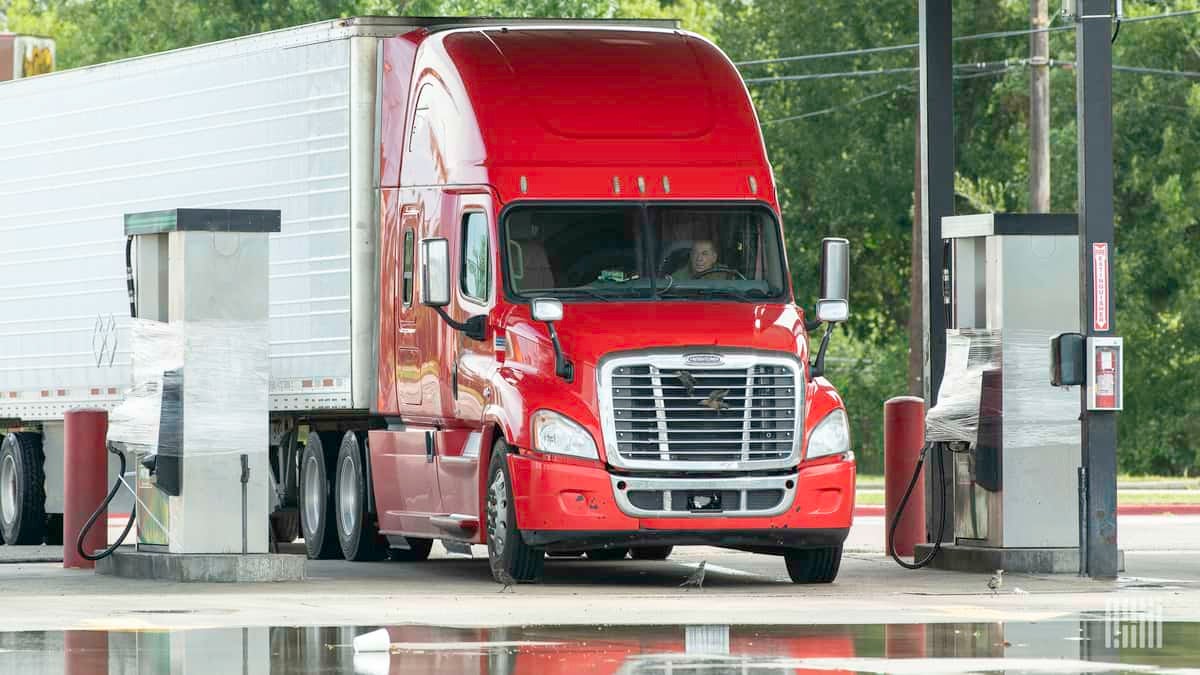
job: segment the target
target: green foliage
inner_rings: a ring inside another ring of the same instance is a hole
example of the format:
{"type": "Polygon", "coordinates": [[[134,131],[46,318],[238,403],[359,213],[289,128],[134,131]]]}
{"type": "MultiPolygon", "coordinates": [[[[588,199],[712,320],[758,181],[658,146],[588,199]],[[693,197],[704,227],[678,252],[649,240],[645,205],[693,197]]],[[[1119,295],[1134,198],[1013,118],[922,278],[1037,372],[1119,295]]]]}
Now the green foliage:
{"type": "MultiPolygon", "coordinates": [[[[751,84],[777,180],[797,301],[810,308],[815,298],[820,238],[846,235],[853,243],[852,322],[832,342],[828,376],[845,394],[863,467],[878,471],[880,416],[884,399],[905,392],[917,85],[915,73],[751,84]]],[[[1125,472],[1197,473],[1200,464],[1200,323],[1194,310],[1200,302],[1200,88],[1196,80],[1118,72],[1113,75],[1117,238],[1114,256],[1117,324],[1127,343],[1126,409],[1120,420],[1120,466],[1125,472]]],[[[678,17],[685,27],[715,39],[736,61],[916,42],[918,18],[912,0],[879,0],[851,3],[784,0],[212,0],[203,3],[172,0],[0,0],[10,30],[56,37],[60,67],[73,67],[341,16],[372,14],[596,17],[678,17]]],[[[1027,209],[1029,71],[1016,64],[1000,73],[973,73],[956,80],[954,130],[956,145],[958,213],[1027,209]]],[[[1115,63],[1200,72],[1200,20],[1188,17],[1125,25],[1115,46],[1115,63]]],[[[1051,70],[1051,199],[1055,211],[1076,211],[1075,71],[1057,66],[1051,70]]],[[[915,49],[807,61],[746,66],[747,78],[915,67],[915,49]]],[[[1028,28],[1028,0],[956,1],[955,32],[959,35],[1028,28]]],[[[957,63],[1018,61],[1029,54],[1027,37],[961,41],[953,48],[957,63]]],[[[1200,0],[1176,0],[1170,3],[1130,0],[1125,7],[1132,16],[1200,8],[1200,0]]],[[[1074,61],[1074,32],[1062,31],[1050,34],[1050,56],[1061,63],[1074,61]]]]}
{"type": "MultiPolygon", "coordinates": [[[[851,439],[861,473],[883,474],[882,432],[883,428],[883,404],[887,399],[906,393],[907,340],[890,340],[880,345],[857,339],[840,330],[831,339],[826,364],[826,377],[837,387],[845,402],[851,426],[851,439]]],[[[812,347],[814,354],[820,340],[814,337],[812,347]]]]}

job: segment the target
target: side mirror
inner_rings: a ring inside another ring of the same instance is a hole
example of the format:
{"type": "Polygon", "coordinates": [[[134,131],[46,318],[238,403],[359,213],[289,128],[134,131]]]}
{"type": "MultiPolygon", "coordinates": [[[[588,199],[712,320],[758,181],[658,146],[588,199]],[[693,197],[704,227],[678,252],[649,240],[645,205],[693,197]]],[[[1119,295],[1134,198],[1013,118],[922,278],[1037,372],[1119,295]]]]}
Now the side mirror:
{"type": "Polygon", "coordinates": [[[849,316],[849,241],[843,238],[826,238],[822,240],[820,296],[816,306],[816,314],[819,321],[834,323],[846,321],[849,316]]]}
{"type": "Polygon", "coordinates": [[[568,382],[573,381],[573,365],[567,358],[563,350],[554,323],[563,319],[563,306],[561,300],[554,298],[536,298],[531,301],[531,315],[534,320],[546,323],[551,342],[555,351],[555,367],[556,375],[568,382]]]}
{"type": "Polygon", "coordinates": [[[450,279],[449,242],[445,238],[423,239],[421,245],[422,303],[432,308],[454,329],[462,332],[468,337],[477,341],[483,341],[486,337],[486,315],[472,316],[462,323],[453,319],[443,309],[450,304],[451,283],[450,279]]]}
{"type": "Polygon", "coordinates": [[[440,308],[447,306],[450,301],[449,242],[443,238],[422,240],[421,244],[422,272],[422,303],[427,306],[440,308]]]}

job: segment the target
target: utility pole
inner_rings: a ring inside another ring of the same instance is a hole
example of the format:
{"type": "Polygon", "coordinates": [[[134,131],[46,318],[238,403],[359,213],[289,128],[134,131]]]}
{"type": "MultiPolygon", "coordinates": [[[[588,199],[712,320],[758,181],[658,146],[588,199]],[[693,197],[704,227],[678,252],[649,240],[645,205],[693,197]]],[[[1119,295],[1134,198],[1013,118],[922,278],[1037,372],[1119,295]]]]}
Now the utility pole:
{"type": "MultiPolygon", "coordinates": [[[[1050,111],[1049,84],[1049,32],[1036,32],[1031,34],[1030,57],[1031,88],[1030,93],[1030,143],[1029,147],[1030,213],[1047,213],[1051,211],[1050,192],[1050,164],[1049,141],[1050,111]]],[[[1031,27],[1036,30],[1048,28],[1048,0],[1031,0],[1031,27]]]]}
{"type": "MultiPolygon", "coordinates": [[[[1075,5],[1077,73],[1079,242],[1080,250],[1080,307],[1081,331],[1090,341],[1095,337],[1116,336],[1110,254],[1114,241],[1113,205],[1112,49],[1111,45],[1112,11],[1110,0],[1077,0],[1075,5]]],[[[1082,467],[1086,510],[1082,517],[1081,547],[1081,572],[1093,578],[1113,579],[1118,571],[1116,500],[1116,413],[1111,410],[1089,410],[1088,387],[1081,387],[1082,467]]],[[[1088,371],[1097,365],[1089,363],[1088,371]]]]}

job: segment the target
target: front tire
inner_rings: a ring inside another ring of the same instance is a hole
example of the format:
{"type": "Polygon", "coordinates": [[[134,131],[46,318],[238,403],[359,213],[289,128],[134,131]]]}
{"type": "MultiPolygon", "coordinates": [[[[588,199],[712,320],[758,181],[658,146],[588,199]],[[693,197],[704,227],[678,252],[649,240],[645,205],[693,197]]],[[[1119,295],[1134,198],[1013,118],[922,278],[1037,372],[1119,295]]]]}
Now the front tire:
{"type": "Polygon", "coordinates": [[[808,549],[799,549],[788,552],[785,557],[787,569],[793,583],[802,584],[829,583],[834,581],[838,573],[843,550],[843,546],[839,546],[808,549]]]}
{"type": "Polygon", "coordinates": [[[304,450],[301,461],[301,526],[309,559],[328,559],[341,557],[330,477],[335,475],[337,458],[332,449],[338,446],[340,439],[336,432],[310,432],[304,450]]]}
{"type": "Polygon", "coordinates": [[[665,560],[670,556],[673,551],[673,546],[647,546],[635,547],[631,549],[631,556],[634,560],[653,561],[660,561],[665,560]]]}
{"type": "Polygon", "coordinates": [[[362,440],[358,432],[348,431],[342,438],[338,454],[334,493],[336,507],[338,540],[345,559],[351,561],[378,561],[386,557],[387,545],[379,534],[377,524],[368,512],[368,495],[371,488],[367,483],[362,450],[362,440]]]}
{"type": "Polygon", "coordinates": [[[507,461],[507,446],[502,439],[497,441],[493,447],[488,474],[486,526],[489,563],[493,576],[498,583],[506,584],[538,582],[544,567],[544,553],[526,544],[522,538],[516,522],[515,505],[512,498],[512,484],[507,461]]]}
{"type": "Polygon", "coordinates": [[[26,432],[8,433],[0,444],[0,538],[10,545],[42,545],[46,535],[47,517],[45,511],[44,458],[41,434],[26,432]]]}

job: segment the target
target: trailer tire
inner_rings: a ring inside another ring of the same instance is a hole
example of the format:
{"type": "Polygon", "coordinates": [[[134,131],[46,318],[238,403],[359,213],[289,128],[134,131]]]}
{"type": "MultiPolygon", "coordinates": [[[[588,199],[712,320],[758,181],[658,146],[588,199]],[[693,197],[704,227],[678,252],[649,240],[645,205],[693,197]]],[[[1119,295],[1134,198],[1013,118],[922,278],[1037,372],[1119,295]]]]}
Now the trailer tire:
{"type": "Polygon", "coordinates": [[[634,560],[651,561],[659,561],[666,560],[671,554],[673,550],[673,546],[668,545],[664,546],[647,546],[633,547],[631,550],[631,556],[634,560]]]}
{"type": "Polygon", "coordinates": [[[335,432],[310,432],[303,452],[301,466],[301,527],[309,559],[328,559],[340,557],[341,553],[337,529],[331,477],[336,473],[337,456],[333,449],[339,446],[340,436],[335,432]]]}
{"type": "Polygon", "coordinates": [[[406,539],[410,549],[388,548],[387,556],[390,560],[400,562],[419,562],[424,561],[429,557],[432,547],[433,539],[406,537],[406,539]]]}
{"type": "Polygon", "coordinates": [[[489,465],[486,502],[486,535],[490,568],[496,581],[506,585],[517,583],[534,583],[540,580],[544,568],[545,556],[543,551],[534,548],[525,543],[518,528],[512,495],[512,483],[507,460],[507,444],[500,438],[494,444],[489,465]]]}
{"type": "Polygon", "coordinates": [[[17,432],[6,435],[0,446],[0,533],[4,541],[11,545],[38,545],[44,542],[46,531],[44,459],[41,434],[28,432],[17,432]]]}
{"type": "Polygon", "coordinates": [[[838,573],[843,550],[842,545],[809,549],[798,549],[790,551],[785,554],[786,564],[789,575],[793,582],[799,584],[830,583],[834,581],[838,573]]]}
{"type": "Polygon", "coordinates": [[[363,439],[357,431],[347,431],[342,438],[339,450],[333,490],[337,516],[337,531],[342,553],[347,561],[380,561],[386,556],[388,549],[387,543],[378,532],[378,527],[368,510],[368,497],[371,487],[367,484],[362,445],[363,439]]]}

